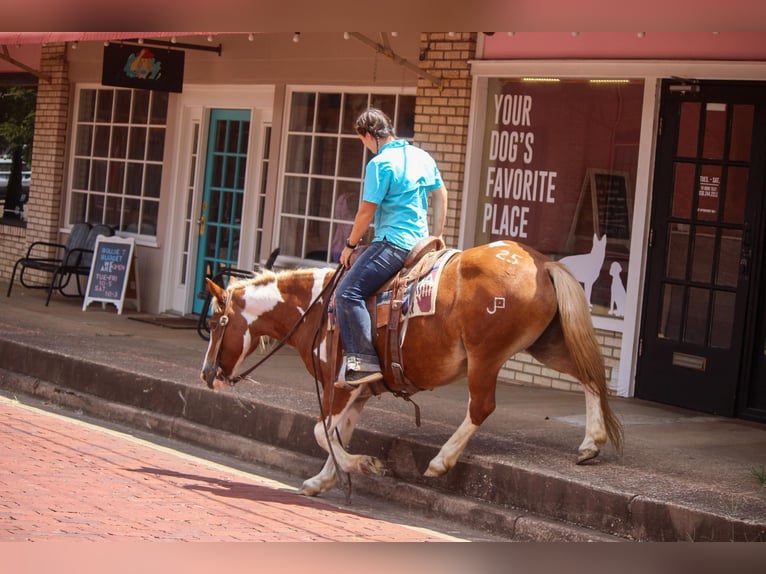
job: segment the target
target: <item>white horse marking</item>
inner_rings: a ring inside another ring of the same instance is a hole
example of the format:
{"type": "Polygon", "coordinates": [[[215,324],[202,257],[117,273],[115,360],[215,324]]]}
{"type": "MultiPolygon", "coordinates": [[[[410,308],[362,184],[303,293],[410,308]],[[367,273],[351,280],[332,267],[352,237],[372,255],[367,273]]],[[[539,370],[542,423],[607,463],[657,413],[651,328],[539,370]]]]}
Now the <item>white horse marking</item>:
{"type": "Polygon", "coordinates": [[[494,297],[494,306],[491,310],[488,306],[487,309],[488,314],[495,314],[498,309],[504,309],[506,301],[504,297],[494,297]]]}
{"type": "Polygon", "coordinates": [[[255,321],[264,314],[274,309],[279,303],[285,301],[278,288],[276,279],[265,284],[253,285],[248,285],[244,291],[245,307],[242,314],[249,324],[255,321]]]}
{"type": "Polygon", "coordinates": [[[521,255],[515,253],[511,254],[509,250],[503,250],[495,255],[496,258],[508,264],[517,265],[522,259],[521,255]]]}

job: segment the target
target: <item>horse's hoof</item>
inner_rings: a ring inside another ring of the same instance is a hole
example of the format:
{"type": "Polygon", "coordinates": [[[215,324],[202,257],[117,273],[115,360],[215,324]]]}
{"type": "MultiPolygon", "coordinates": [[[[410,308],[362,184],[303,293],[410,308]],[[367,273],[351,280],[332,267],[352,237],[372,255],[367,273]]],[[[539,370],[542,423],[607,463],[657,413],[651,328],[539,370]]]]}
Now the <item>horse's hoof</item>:
{"type": "Polygon", "coordinates": [[[448,468],[445,468],[443,464],[436,464],[432,461],[429,465],[428,469],[424,472],[424,476],[431,478],[439,477],[443,475],[447,472],[448,468]]]}
{"type": "Polygon", "coordinates": [[[362,474],[369,475],[382,476],[386,474],[386,468],[382,461],[377,458],[369,456],[365,456],[360,460],[359,469],[362,474]]]}
{"type": "Polygon", "coordinates": [[[599,455],[599,449],[586,449],[581,451],[580,452],[576,464],[580,465],[586,462],[595,458],[599,455]]]}
{"type": "Polygon", "coordinates": [[[313,486],[308,482],[310,481],[305,481],[302,486],[298,493],[303,496],[314,497],[321,493],[320,489],[313,486]]]}

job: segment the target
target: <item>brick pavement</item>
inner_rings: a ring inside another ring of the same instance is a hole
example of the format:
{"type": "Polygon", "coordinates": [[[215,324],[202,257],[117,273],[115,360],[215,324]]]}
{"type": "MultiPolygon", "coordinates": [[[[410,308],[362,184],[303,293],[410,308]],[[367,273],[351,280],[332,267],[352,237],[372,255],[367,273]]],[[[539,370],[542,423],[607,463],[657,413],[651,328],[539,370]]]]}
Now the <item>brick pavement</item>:
{"type": "Polygon", "coordinates": [[[457,540],[447,535],[363,516],[318,500],[300,496],[289,486],[165,448],[127,435],[37,409],[0,396],[0,526],[0,541],[289,541],[298,542],[321,541],[401,541],[405,542],[457,540]]]}

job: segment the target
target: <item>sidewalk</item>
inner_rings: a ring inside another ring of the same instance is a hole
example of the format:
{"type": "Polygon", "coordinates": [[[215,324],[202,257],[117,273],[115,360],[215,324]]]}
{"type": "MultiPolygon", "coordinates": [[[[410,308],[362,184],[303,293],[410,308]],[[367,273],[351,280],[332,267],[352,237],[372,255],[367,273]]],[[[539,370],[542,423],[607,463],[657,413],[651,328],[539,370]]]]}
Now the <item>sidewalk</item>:
{"type": "MultiPolygon", "coordinates": [[[[460,383],[414,396],[422,411],[422,428],[415,427],[413,406],[388,394],[368,402],[350,446],[351,452],[374,454],[386,462],[391,475],[381,478],[352,476],[352,488],[412,506],[413,512],[449,516],[514,540],[719,540],[766,541],[766,488],[754,475],[766,472],[766,426],[630,399],[612,400],[625,428],[625,451],[621,457],[608,446],[593,465],[576,466],[574,462],[584,430],[584,398],[578,393],[504,384],[498,385],[497,409],[471,441],[455,469],[437,480],[421,477],[427,463],[463,419],[467,398],[466,387],[460,383]]],[[[297,485],[320,470],[324,456],[315,443],[312,430],[318,411],[315,384],[291,349],[283,349],[233,390],[210,392],[198,378],[206,345],[193,330],[170,329],[130,320],[132,309],[118,316],[112,306],[91,305],[82,313],[80,301],[55,296],[46,309],[43,292],[14,287],[12,298],[0,297],[0,389],[30,394],[102,417],[203,445],[292,472],[297,485]]]]}

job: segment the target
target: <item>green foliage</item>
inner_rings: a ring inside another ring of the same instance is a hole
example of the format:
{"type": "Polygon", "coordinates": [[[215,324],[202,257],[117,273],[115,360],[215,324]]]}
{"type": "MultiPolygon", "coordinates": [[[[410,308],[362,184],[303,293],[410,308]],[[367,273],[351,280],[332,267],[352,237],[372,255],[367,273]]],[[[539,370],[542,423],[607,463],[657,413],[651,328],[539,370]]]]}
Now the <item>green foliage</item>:
{"type": "Polygon", "coordinates": [[[34,131],[34,124],[37,90],[33,88],[13,87],[0,87],[0,151],[9,155],[19,148],[22,152],[22,157],[25,163],[30,164],[34,131]]]}

